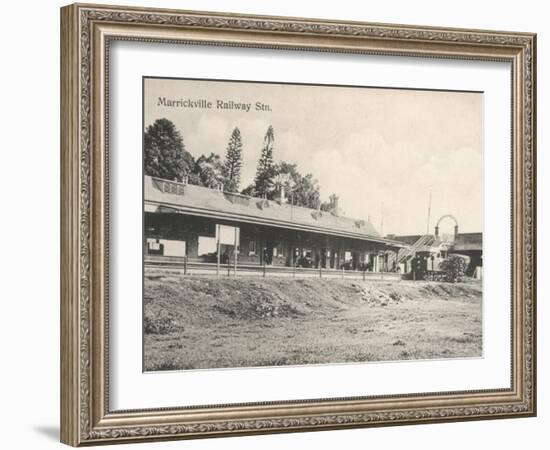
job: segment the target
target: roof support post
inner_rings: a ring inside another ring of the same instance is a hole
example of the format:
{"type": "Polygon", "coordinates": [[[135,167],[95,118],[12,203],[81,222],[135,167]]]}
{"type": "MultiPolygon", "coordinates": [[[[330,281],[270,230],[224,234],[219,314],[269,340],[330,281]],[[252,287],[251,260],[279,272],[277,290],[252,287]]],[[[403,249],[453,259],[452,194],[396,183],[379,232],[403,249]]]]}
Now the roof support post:
{"type": "Polygon", "coordinates": [[[241,230],[236,227],[234,227],[234,274],[235,278],[237,275],[237,271],[238,253],[238,231],[240,231],[241,230]]]}
{"type": "Polygon", "coordinates": [[[220,225],[216,223],[217,248],[217,259],[216,274],[218,278],[220,274],[220,225]]]}

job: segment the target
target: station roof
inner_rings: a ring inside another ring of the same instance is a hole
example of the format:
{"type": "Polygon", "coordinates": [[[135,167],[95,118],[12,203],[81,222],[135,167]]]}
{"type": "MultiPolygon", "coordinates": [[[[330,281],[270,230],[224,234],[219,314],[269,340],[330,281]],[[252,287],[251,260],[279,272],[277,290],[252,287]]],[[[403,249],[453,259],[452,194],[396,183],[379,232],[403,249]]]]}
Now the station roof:
{"type": "Polygon", "coordinates": [[[296,230],[313,232],[376,242],[391,247],[403,247],[405,243],[395,240],[381,237],[370,221],[352,218],[328,212],[306,208],[285,203],[237,194],[190,184],[183,184],[157,178],[144,176],[144,199],[146,212],[178,212],[193,215],[276,227],[296,230]]]}

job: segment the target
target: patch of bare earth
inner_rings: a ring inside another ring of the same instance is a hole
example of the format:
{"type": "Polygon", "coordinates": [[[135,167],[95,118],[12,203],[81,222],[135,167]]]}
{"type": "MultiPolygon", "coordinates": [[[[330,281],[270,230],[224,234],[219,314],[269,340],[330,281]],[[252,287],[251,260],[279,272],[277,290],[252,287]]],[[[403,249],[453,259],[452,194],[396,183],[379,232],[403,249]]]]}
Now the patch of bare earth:
{"type": "Polygon", "coordinates": [[[176,273],[146,271],[144,299],[144,358],[146,371],[189,369],[315,364],[461,357],[480,357],[482,352],[481,284],[474,282],[455,284],[432,282],[407,282],[359,281],[332,279],[238,278],[184,277],[176,273]]]}

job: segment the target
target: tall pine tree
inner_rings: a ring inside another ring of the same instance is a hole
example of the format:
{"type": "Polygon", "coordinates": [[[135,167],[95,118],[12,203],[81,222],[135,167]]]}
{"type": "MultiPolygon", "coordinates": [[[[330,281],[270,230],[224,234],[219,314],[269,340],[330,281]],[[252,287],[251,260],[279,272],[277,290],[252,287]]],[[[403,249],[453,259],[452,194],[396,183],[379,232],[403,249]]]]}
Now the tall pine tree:
{"type": "Polygon", "coordinates": [[[273,189],[276,172],[273,158],[274,138],[274,131],[271,125],[268,128],[265,136],[260,159],[258,163],[254,184],[255,195],[262,197],[264,196],[269,197],[273,189]]]}
{"type": "Polygon", "coordinates": [[[230,137],[226,151],[224,167],[223,173],[224,177],[224,190],[231,192],[237,192],[239,188],[242,164],[242,140],[240,130],[236,127],[235,127],[230,137]]]}

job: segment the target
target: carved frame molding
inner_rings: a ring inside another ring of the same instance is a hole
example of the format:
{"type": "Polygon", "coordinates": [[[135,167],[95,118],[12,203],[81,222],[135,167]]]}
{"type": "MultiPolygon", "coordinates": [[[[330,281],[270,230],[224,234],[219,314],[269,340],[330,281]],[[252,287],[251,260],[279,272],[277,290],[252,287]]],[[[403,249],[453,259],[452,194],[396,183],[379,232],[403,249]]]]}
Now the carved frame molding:
{"type": "Polygon", "coordinates": [[[536,412],[535,266],[536,254],[536,189],[535,132],[536,38],[534,34],[318,20],[86,5],[76,5],[61,8],[62,95],[61,134],[62,199],[61,360],[62,379],[61,432],[62,441],[73,446],[134,441],[316,430],[336,428],[530,416],[536,412]],[[109,43],[116,39],[149,42],[163,42],[373,54],[509,61],[512,67],[512,262],[512,387],[506,390],[414,394],[399,396],[262,403],[205,407],[113,412],[108,409],[108,334],[106,328],[108,317],[108,240],[107,149],[108,123],[107,99],[109,43]]]}

